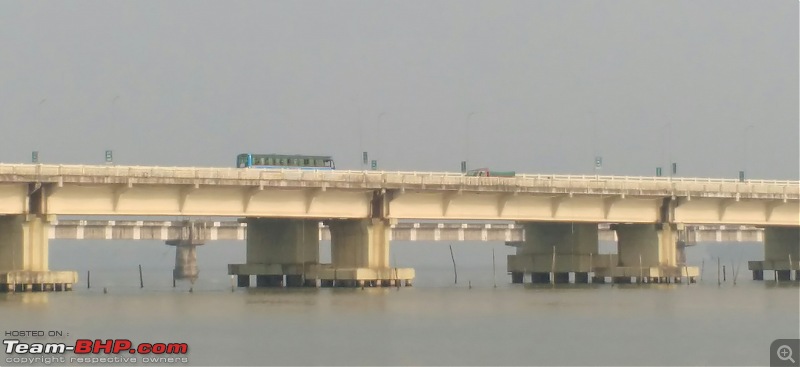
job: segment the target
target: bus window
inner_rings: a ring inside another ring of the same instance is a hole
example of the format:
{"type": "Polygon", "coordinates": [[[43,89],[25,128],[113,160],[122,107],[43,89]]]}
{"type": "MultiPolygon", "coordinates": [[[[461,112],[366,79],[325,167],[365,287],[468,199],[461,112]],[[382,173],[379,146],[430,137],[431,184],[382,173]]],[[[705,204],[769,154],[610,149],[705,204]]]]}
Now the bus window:
{"type": "Polygon", "coordinates": [[[271,165],[270,166],[274,165],[274,158],[270,157],[268,158],[267,159],[267,165],[271,165]]]}
{"type": "Polygon", "coordinates": [[[300,166],[299,159],[295,158],[293,158],[292,161],[292,166],[300,166]]]}
{"type": "Polygon", "coordinates": [[[247,155],[243,154],[241,155],[239,155],[237,161],[237,167],[242,168],[246,167],[247,165],[247,155]]]}

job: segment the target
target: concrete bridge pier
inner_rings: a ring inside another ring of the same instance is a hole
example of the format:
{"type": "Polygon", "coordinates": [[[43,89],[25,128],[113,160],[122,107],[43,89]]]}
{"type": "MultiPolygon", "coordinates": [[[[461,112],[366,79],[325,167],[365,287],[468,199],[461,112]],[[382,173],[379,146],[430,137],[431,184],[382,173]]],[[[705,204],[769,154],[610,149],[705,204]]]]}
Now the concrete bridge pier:
{"type": "Polygon", "coordinates": [[[597,261],[598,245],[598,227],[596,223],[565,223],[529,222],[523,224],[525,229],[525,241],[517,246],[516,255],[509,255],[507,259],[508,269],[512,276],[512,282],[522,283],[526,274],[530,274],[531,283],[569,283],[570,273],[574,273],[575,283],[586,283],[594,270],[591,262],[597,261]]]}
{"type": "Polygon", "coordinates": [[[786,281],[791,280],[792,272],[795,273],[795,280],[800,280],[800,227],[792,226],[786,226],[776,227],[766,227],[764,230],[764,261],[748,261],[748,267],[753,273],[753,280],[764,280],[764,271],[774,271],[775,277],[778,281],[786,281]]]}
{"type": "Polygon", "coordinates": [[[409,287],[415,275],[414,268],[399,268],[390,266],[390,236],[391,226],[389,220],[373,218],[374,219],[354,219],[332,220],[328,222],[331,238],[331,249],[332,263],[328,266],[321,266],[318,270],[317,275],[322,281],[322,286],[341,286],[345,287],[378,286],[400,282],[409,287]]]}
{"type": "Polygon", "coordinates": [[[228,274],[237,276],[237,286],[242,287],[250,287],[250,275],[256,275],[256,287],[272,287],[312,285],[316,283],[316,270],[319,266],[319,220],[297,219],[246,218],[247,228],[246,253],[246,264],[228,264],[228,274]]]}
{"type": "Polygon", "coordinates": [[[192,239],[169,240],[165,243],[170,246],[175,246],[176,251],[175,262],[175,266],[173,270],[173,280],[189,280],[193,282],[198,278],[199,272],[197,265],[196,247],[204,244],[204,242],[192,239]]]}
{"type": "Polygon", "coordinates": [[[618,250],[616,266],[606,267],[600,271],[601,275],[611,277],[615,283],[630,283],[634,277],[637,282],[674,282],[686,276],[691,283],[699,276],[699,268],[685,266],[685,256],[680,253],[682,249],[677,236],[678,232],[677,225],[665,223],[657,224],[614,224],[611,228],[616,231],[618,240],[618,250]]]}
{"type": "Polygon", "coordinates": [[[73,285],[77,280],[77,272],[71,271],[49,271],[48,236],[49,223],[55,218],[44,215],[24,214],[22,215],[0,215],[0,292],[71,290],[73,285]]]}

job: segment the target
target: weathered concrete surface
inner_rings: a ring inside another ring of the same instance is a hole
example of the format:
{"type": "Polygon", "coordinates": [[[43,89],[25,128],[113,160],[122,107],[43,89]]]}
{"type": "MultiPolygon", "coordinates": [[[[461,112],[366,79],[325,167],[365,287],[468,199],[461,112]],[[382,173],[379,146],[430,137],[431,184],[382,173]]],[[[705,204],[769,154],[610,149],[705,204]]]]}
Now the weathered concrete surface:
{"type": "Polygon", "coordinates": [[[764,261],[748,261],[748,269],[752,271],[754,280],[763,280],[763,270],[777,271],[779,278],[785,278],[793,271],[800,270],[800,227],[766,227],[764,233],[764,261]]]}

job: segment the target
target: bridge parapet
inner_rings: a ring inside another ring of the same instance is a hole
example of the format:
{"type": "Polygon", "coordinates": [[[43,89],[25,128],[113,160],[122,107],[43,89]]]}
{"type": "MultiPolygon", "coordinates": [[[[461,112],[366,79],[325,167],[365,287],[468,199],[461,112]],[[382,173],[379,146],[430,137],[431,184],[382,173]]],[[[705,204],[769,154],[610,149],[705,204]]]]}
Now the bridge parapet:
{"type": "Polygon", "coordinates": [[[63,165],[0,164],[0,183],[31,182],[102,184],[219,185],[248,186],[384,189],[461,190],[473,191],[596,194],[620,194],[646,196],[706,197],[723,198],[767,198],[789,200],[800,200],[800,181],[778,180],[747,180],[742,182],[732,179],[629,176],[520,174],[515,177],[473,177],[451,172],[331,171],[263,170],[231,168],[190,167],[103,166],[63,165]]]}

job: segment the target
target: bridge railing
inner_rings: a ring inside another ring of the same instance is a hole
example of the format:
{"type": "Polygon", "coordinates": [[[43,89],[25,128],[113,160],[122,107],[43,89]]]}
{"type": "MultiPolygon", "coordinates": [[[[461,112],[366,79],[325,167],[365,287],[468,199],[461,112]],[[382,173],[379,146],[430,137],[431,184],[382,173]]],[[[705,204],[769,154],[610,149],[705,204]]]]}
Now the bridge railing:
{"type": "Polygon", "coordinates": [[[276,180],[341,182],[362,183],[370,187],[417,185],[432,185],[468,187],[483,186],[517,188],[533,187],[572,190],[636,190],[677,194],[708,193],[735,193],[800,195],[800,181],[780,180],[748,180],[741,182],[735,179],[633,176],[538,174],[521,174],[514,177],[484,177],[466,176],[457,172],[366,171],[337,170],[333,171],[309,171],[289,169],[275,170],[203,167],[104,166],[26,164],[0,164],[0,177],[19,177],[24,180],[77,176],[86,177],[115,177],[134,178],[254,180],[263,181],[276,180]]]}

